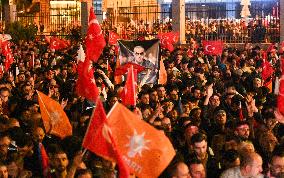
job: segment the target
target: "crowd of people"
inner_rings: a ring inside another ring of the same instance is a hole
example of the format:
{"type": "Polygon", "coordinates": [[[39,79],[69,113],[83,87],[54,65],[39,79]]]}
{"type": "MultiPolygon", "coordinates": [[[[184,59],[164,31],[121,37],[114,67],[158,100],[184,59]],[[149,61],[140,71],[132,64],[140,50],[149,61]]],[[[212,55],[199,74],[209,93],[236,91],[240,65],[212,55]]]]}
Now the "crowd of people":
{"type": "MultiPolygon", "coordinates": [[[[190,37],[200,41],[203,40],[212,40],[221,39],[226,42],[235,43],[241,43],[250,42],[254,43],[263,42],[276,42],[279,37],[279,21],[275,18],[268,19],[262,19],[256,20],[254,19],[247,22],[243,20],[229,20],[231,19],[217,20],[212,19],[208,20],[186,20],[186,37],[188,42],[190,41],[190,37]]],[[[116,31],[120,35],[125,39],[137,38],[143,36],[143,37],[152,38],[157,34],[161,32],[167,32],[172,31],[172,22],[162,23],[159,22],[155,23],[151,23],[143,21],[137,22],[132,21],[126,24],[119,24],[113,27],[108,21],[105,21],[103,28],[116,31]]]]}
{"type": "MultiPolygon", "coordinates": [[[[164,85],[155,83],[139,86],[137,97],[137,105],[132,109],[144,120],[167,135],[176,151],[176,156],[160,177],[224,178],[261,177],[282,177],[284,172],[284,161],[283,126],[275,117],[274,113],[276,106],[276,95],[265,86],[262,78],[263,62],[263,49],[253,44],[246,44],[241,48],[225,47],[221,56],[204,55],[202,47],[196,48],[192,46],[176,46],[174,51],[162,50],[161,55],[167,74],[167,81],[164,85]],[[188,50],[191,50],[192,56],[188,56],[188,50]]],[[[103,159],[90,152],[83,155],[81,151],[82,140],[85,134],[94,107],[93,103],[82,97],[77,95],[75,88],[77,78],[76,59],[79,42],[73,41],[67,49],[55,51],[50,49],[44,37],[40,37],[33,41],[20,42],[11,46],[15,61],[8,72],[0,72],[0,80],[0,174],[2,178],[15,177],[46,177],[59,178],[74,177],[78,178],[95,177],[114,177],[119,174],[114,163],[103,159]],[[36,90],[41,91],[53,99],[61,103],[73,127],[73,135],[62,140],[51,134],[46,133],[41,116],[36,90]],[[43,162],[47,157],[49,162],[43,162]]],[[[109,111],[116,102],[121,100],[120,92],[125,83],[115,83],[114,76],[117,57],[115,46],[107,46],[98,61],[94,66],[95,70],[94,74],[97,86],[106,111],[109,111]]],[[[275,46],[268,54],[265,60],[269,61],[276,71],[271,77],[274,83],[275,77],[280,75],[280,55],[275,46]]],[[[1,55],[2,62],[6,59],[1,55]]]]}

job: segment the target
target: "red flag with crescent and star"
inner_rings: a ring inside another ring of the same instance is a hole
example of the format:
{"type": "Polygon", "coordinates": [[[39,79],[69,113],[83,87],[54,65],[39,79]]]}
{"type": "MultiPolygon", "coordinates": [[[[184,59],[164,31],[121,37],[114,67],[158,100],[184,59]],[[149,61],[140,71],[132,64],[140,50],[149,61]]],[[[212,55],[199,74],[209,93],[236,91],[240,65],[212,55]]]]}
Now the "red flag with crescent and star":
{"type": "Polygon", "coordinates": [[[161,48],[166,49],[170,51],[173,51],[174,50],[174,46],[173,45],[178,42],[179,38],[179,33],[177,32],[169,32],[165,33],[160,33],[159,32],[158,37],[160,40],[161,48]]]}
{"type": "Polygon", "coordinates": [[[90,11],[89,22],[88,27],[89,25],[85,41],[86,45],[86,58],[95,62],[97,61],[103,51],[104,48],[106,44],[102,30],[94,12],[93,6],[92,8],[91,6],[90,11]]]}
{"type": "Polygon", "coordinates": [[[110,31],[109,32],[109,38],[108,43],[111,45],[116,45],[117,44],[117,40],[120,38],[118,34],[114,32],[110,31]]]}
{"type": "Polygon", "coordinates": [[[202,44],[204,49],[204,54],[207,55],[221,55],[222,53],[224,44],[223,43],[221,40],[213,41],[208,41],[204,40],[203,42],[202,40],[202,44]]]}
{"type": "Polygon", "coordinates": [[[122,103],[126,106],[130,105],[131,106],[136,106],[137,94],[136,90],[137,86],[137,69],[133,69],[135,68],[131,65],[128,69],[127,79],[125,85],[123,92],[124,92],[122,99],[122,103]]]}
{"type": "Polygon", "coordinates": [[[56,37],[51,37],[50,40],[50,49],[58,50],[63,49],[68,47],[68,42],[66,40],[60,39],[56,37]]]}
{"type": "Polygon", "coordinates": [[[2,53],[3,53],[5,57],[4,66],[5,71],[6,73],[9,69],[11,65],[14,61],[14,56],[13,58],[11,47],[10,49],[11,44],[10,42],[6,40],[7,41],[1,41],[1,43],[2,53]]]}

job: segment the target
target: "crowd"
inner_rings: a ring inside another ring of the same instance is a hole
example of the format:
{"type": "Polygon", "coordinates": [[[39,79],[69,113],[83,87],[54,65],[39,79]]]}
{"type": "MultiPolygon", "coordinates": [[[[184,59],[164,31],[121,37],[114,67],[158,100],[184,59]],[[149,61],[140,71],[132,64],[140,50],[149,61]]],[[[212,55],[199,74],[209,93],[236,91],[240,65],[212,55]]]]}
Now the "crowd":
{"type": "MultiPolygon", "coordinates": [[[[221,39],[226,42],[242,43],[249,42],[255,43],[262,42],[277,42],[279,35],[279,21],[275,17],[270,19],[262,19],[256,20],[254,19],[247,22],[243,20],[232,20],[228,19],[220,20],[186,20],[186,38],[189,43],[191,37],[200,41],[203,40],[212,40],[221,39]]],[[[145,21],[136,22],[132,21],[126,24],[119,24],[114,27],[107,21],[105,21],[103,28],[110,30],[114,30],[125,39],[137,38],[141,36],[151,38],[157,34],[161,32],[167,32],[172,31],[172,22],[162,23],[158,22],[154,23],[145,22],[145,21]]]]}
{"type": "MultiPolygon", "coordinates": [[[[160,84],[144,85],[139,87],[136,108],[132,108],[147,122],[167,135],[176,150],[176,156],[160,177],[224,178],[261,177],[282,177],[284,172],[284,162],[283,125],[277,121],[274,114],[276,97],[264,84],[262,77],[263,49],[247,43],[243,48],[226,47],[221,56],[204,55],[202,47],[197,48],[188,46],[193,55],[188,57],[188,49],[183,46],[177,46],[173,52],[162,50],[161,55],[167,74],[167,84],[160,84]]],[[[115,177],[118,173],[114,164],[88,152],[84,155],[80,152],[83,139],[94,107],[92,103],[77,94],[75,90],[77,75],[76,71],[78,43],[73,41],[70,47],[58,51],[50,50],[44,38],[39,38],[33,41],[23,42],[11,46],[15,60],[9,72],[0,72],[0,131],[0,177],[6,178],[11,177],[46,177],[59,178],[74,177],[78,178],[97,177],[115,177]],[[53,99],[61,103],[73,127],[73,135],[62,140],[51,134],[46,132],[42,122],[36,90],[41,91],[53,99]],[[48,162],[42,163],[48,156],[48,162]],[[30,63],[34,57],[34,64],[30,63]]],[[[116,101],[120,101],[120,92],[125,83],[115,83],[114,74],[117,56],[114,46],[107,46],[95,66],[94,76],[106,111],[109,111],[116,101]]],[[[266,60],[274,66],[275,71],[272,77],[274,83],[275,77],[280,75],[280,56],[275,46],[268,54],[266,60]]],[[[3,63],[5,57],[0,56],[3,63]]]]}

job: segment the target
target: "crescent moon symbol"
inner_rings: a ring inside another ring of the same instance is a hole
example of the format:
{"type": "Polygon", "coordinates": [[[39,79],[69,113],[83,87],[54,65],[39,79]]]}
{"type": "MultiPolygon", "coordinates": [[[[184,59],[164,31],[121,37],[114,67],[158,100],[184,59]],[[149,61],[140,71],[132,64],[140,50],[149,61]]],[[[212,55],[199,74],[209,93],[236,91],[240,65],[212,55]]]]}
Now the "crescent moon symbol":
{"type": "MultiPolygon", "coordinates": [[[[206,51],[211,52],[213,51],[211,50],[207,49],[213,45],[206,45],[205,48],[206,51]]],[[[213,49],[212,47],[211,49],[213,49]]]]}

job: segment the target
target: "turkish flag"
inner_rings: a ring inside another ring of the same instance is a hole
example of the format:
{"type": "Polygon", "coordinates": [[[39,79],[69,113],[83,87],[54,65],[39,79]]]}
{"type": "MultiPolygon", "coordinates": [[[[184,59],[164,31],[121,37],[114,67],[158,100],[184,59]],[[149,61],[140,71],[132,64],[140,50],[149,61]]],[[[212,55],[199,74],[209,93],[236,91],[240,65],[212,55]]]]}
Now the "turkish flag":
{"type": "Polygon", "coordinates": [[[60,39],[56,37],[51,37],[50,40],[50,49],[57,50],[63,49],[68,47],[68,42],[66,40],[60,39]]]}
{"type": "Polygon", "coordinates": [[[77,68],[78,74],[78,78],[76,84],[76,90],[78,94],[78,95],[82,96],[91,101],[96,102],[96,100],[99,94],[99,91],[96,85],[95,79],[94,76],[94,70],[91,63],[92,63],[89,59],[85,59],[85,61],[84,62],[80,61],[78,64],[77,68]]]}
{"type": "Polygon", "coordinates": [[[137,83],[137,70],[134,70],[134,67],[131,65],[128,69],[128,73],[127,78],[123,92],[124,92],[124,97],[120,98],[122,99],[122,103],[126,106],[130,105],[131,106],[136,106],[137,92],[136,93],[137,83]]]}
{"type": "Polygon", "coordinates": [[[267,53],[272,52],[276,51],[275,50],[275,47],[274,43],[271,43],[268,47],[266,51],[267,53]]]}
{"type": "Polygon", "coordinates": [[[96,18],[93,7],[90,8],[89,25],[86,38],[85,40],[86,46],[86,58],[95,62],[97,61],[101,54],[106,44],[103,33],[101,29],[100,25],[97,19],[96,18]]]}
{"type": "Polygon", "coordinates": [[[108,160],[114,161],[118,163],[119,169],[119,176],[122,178],[127,178],[129,175],[128,169],[124,162],[123,163],[122,157],[113,138],[103,106],[102,102],[98,99],[96,103],[96,107],[94,111],[90,122],[84,138],[82,146],[87,149],[96,154],[108,160]]]}
{"type": "Polygon", "coordinates": [[[179,39],[179,33],[175,32],[168,32],[166,33],[160,33],[159,32],[158,37],[160,40],[161,44],[161,48],[166,49],[173,52],[174,48],[173,44],[177,43],[179,39]]]}
{"type": "Polygon", "coordinates": [[[152,126],[144,121],[136,114],[127,109],[125,106],[117,102],[108,114],[108,121],[113,137],[117,144],[117,147],[121,154],[123,159],[128,166],[131,171],[138,177],[144,178],[154,178],[158,177],[161,173],[168,165],[174,156],[175,155],[175,151],[171,143],[167,137],[164,132],[156,129],[152,126]]]}
{"type": "Polygon", "coordinates": [[[111,45],[116,45],[117,44],[117,40],[120,38],[118,34],[114,32],[110,31],[109,32],[109,39],[108,43],[111,45]]]}
{"type": "Polygon", "coordinates": [[[8,71],[11,65],[14,61],[14,56],[13,58],[11,47],[10,49],[11,43],[8,41],[2,41],[1,45],[2,51],[3,55],[4,53],[5,59],[4,64],[4,68],[6,72],[8,71]]]}
{"type": "Polygon", "coordinates": [[[213,41],[207,41],[206,40],[202,41],[202,42],[204,50],[204,54],[209,55],[220,55],[222,54],[223,46],[223,42],[221,40],[213,41]]]}
{"type": "Polygon", "coordinates": [[[43,144],[41,143],[39,143],[38,148],[39,158],[41,162],[41,166],[43,175],[46,177],[48,176],[49,160],[49,159],[43,144]]]}
{"type": "Polygon", "coordinates": [[[6,56],[6,58],[4,62],[5,69],[6,73],[9,69],[11,65],[14,61],[14,56],[13,58],[12,53],[7,53],[6,56]]]}
{"type": "Polygon", "coordinates": [[[39,91],[37,91],[38,96],[38,100],[40,107],[41,114],[43,122],[46,132],[57,136],[61,138],[62,139],[66,137],[67,136],[71,136],[72,134],[72,127],[67,116],[62,107],[58,102],[52,99],[46,95],[39,91]]]}
{"type": "Polygon", "coordinates": [[[279,111],[283,116],[284,114],[284,75],[282,75],[279,81],[279,91],[277,101],[277,106],[279,111]]]}
{"type": "Polygon", "coordinates": [[[145,70],[145,67],[135,63],[129,62],[127,63],[122,66],[120,66],[116,67],[115,72],[115,74],[113,75],[117,76],[124,75],[127,71],[128,73],[128,68],[132,66],[133,66],[133,68],[137,70],[137,73],[139,73],[145,70]]]}
{"type": "Polygon", "coordinates": [[[274,71],[273,67],[271,65],[268,61],[264,60],[262,66],[263,70],[262,71],[262,78],[264,81],[265,84],[266,82],[266,80],[273,75],[274,71]]]}
{"type": "Polygon", "coordinates": [[[279,53],[283,53],[284,51],[284,41],[282,41],[279,46],[279,53]]]}
{"type": "Polygon", "coordinates": [[[194,55],[191,50],[190,47],[187,51],[187,56],[190,58],[194,57],[194,55]]]}

